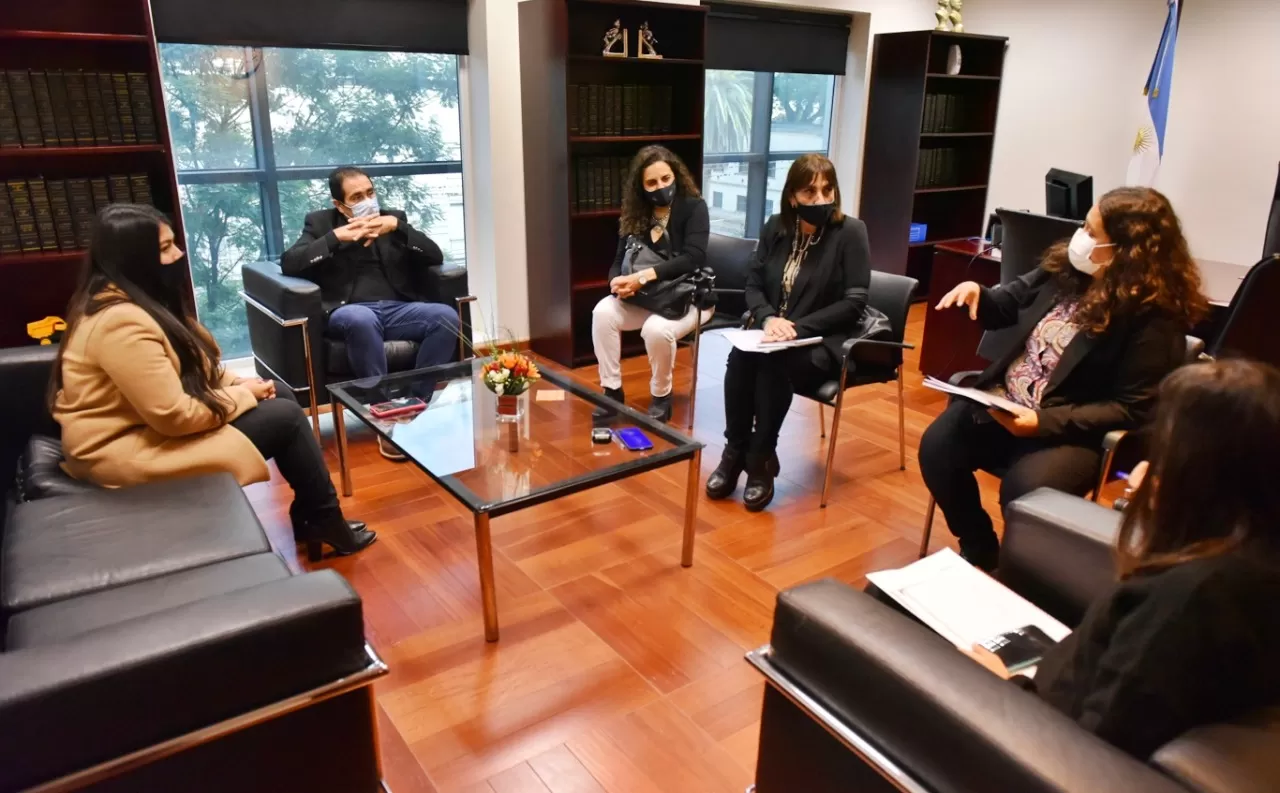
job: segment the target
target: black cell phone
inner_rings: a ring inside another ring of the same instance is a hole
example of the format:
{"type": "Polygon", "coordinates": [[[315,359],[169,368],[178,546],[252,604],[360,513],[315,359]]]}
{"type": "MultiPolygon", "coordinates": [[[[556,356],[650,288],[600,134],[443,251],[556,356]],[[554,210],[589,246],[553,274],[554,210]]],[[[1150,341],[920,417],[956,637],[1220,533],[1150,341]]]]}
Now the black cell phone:
{"type": "Polygon", "coordinates": [[[615,431],[615,435],[626,449],[633,451],[643,451],[652,449],[653,445],[649,438],[640,430],[634,427],[628,427],[615,431]]]}
{"type": "Polygon", "coordinates": [[[1039,663],[1047,651],[1057,643],[1036,625],[1028,625],[1013,631],[1003,633],[981,643],[981,647],[998,657],[1010,674],[1026,669],[1039,663]]]}

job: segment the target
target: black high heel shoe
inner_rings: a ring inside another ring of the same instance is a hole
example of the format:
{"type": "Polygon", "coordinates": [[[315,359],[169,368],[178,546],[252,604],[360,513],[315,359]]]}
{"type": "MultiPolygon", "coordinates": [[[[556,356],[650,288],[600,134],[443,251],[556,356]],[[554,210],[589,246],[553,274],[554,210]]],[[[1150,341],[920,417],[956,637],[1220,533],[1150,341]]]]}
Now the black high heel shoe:
{"type": "MultiPolygon", "coordinates": [[[[610,399],[620,404],[625,404],[625,394],[621,388],[617,389],[605,388],[602,393],[606,398],[610,399]]],[[[596,408],[593,412],[593,419],[598,420],[606,419],[616,415],[616,410],[604,406],[596,408]]]]}
{"type": "Polygon", "coordinates": [[[747,480],[744,487],[743,500],[748,511],[758,512],[764,509],[772,500],[775,492],[774,481],[781,467],[775,453],[771,453],[767,455],[747,454],[746,461],[747,480]]]}
{"type": "Polygon", "coordinates": [[[741,474],[745,467],[745,451],[740,447],[726,446],[719,463],[708,478],[705,488],[708,499],[719,500],[729,497],[736,488],[741,474]]]}
{"type": "Polygon", "coordinates": [[[377,536],[375,532],[368,530],[362,522],[345,520],[336,509],[315,517],[303,519],[300,526],[301,532],[295,530],[295,536],[300,535],[306,545],[309,561],[316,562],[322,560],[324,546],[329,545],[337,556],[351,555],[367,547],[375,541],[377,536]]]}

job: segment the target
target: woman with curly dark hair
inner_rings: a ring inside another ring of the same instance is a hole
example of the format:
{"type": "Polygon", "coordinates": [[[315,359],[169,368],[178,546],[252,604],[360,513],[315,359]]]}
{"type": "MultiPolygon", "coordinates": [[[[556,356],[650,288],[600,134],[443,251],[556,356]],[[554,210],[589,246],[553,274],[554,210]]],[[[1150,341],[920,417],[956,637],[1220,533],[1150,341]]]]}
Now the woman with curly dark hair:
{"type": "Polygon", "coordinates": [[[919,458],[923,478],[969,562],[990,571],[997,564],[999,545],[991,519],[981,505],[975,470],[1005,470],[998,498],[1002,506],[1037,487],[1048,487],[1082,495],[1094,485],[1104,435],[1111,430],[1138,428],[1153,407],[1158,384],[1185,356],[1185,332],[1208,311],[1196,267],[1171,204],[1163,194],[1148,188],[1125,187],[1105,193],[1071,241],[1048,249],[1040,266],[1020,279],[994,289],[965,281],[943,297],[936,309],[962,307],[987,330],[1018,327],[975,384],[1015,402],[1016,412],[988,411],[971,402],[956,399],[930,426],[921,438],[919,458]]]}
{"type": "Polygon", "coordinates": [[[664,422],[671,417],[672,378],[677,340],[693,331],[697,323],[710,317],[710,309],[702,316],[694,305],[681,319],[669,319],[626,301],[647,283],[672,279],[691,272],[703,266],[709,234],[708,210],[686,166],[679,157],[664,147],[653,145],[641,149],[633,160],[624,186],[618,243],[609,275],[610,295],[602,299],[593,310],[592,329],[594,351],[599,362],[599,377],[606,396],[620,403],[625,402],[621,376],[621,332],[639,329],[644,340],[651,368],[649,416],[664,422]]]}

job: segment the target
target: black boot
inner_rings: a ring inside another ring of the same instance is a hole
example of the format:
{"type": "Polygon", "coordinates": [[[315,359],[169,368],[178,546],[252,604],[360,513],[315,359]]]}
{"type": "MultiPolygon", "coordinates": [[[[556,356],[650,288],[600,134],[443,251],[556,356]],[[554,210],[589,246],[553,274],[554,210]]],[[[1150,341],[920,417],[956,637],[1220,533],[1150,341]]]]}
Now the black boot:
{"type": "Polygon", "coordinates": [[[971,538],[966,537],[960,538],[959,543],[962,557],[972,565],[988,573],[994,572],[998,566],[999,558],[999,541],[994,532],[988,530],[986,534],[971,538]]]}
{"type": "MultiPolygon", "coordinates": [[[[605,388],[602,393],[606,398],[610,399],[620,404],[625,404],[625,395],[621,388],[615,389],[605,388]]],[[[609,407],[602,406],[595,409],[592,414],[594,419],[602,419],[614,416],[617,411],[609,407]]]]}
{"type": "Polygon", "coordinates": [[[743,500],[748,511],[755,512],[763,510],[771,501],[774,495],[774,478],[779,470],[779,461],[774,453],[765,454],[750,453],[746,455],[745,466],[747,477],[743,495],[743,500]]]}
{"type": "MultiPolygon", "coordinates": [[[[294,535],[295,543],[305,543],[309,538],[307,535],[308,525],[300,516],[297,506],[297,501],[291,504],[289,512],[294,535]]],[[[346,523],[353,533],[359,533],[367,530],[367,525],[365,522],[356,520],[346,520],[346,523]]]]}
{"type": "Polygon", "coordinates": [[[726,498],[733,493],[737,486],[741,474],[745,466],[745,450],[741,447],[727,445],[718,465],[708,478],[705,489],[708,499],[719,500],[726,498]]]}
{"type": "Polygon", "coordinates": [[[300,525],[295,523],[295,536],[300,534],[305,538],[309,561],[318,562],[323,556],[323,546],[327,544],[332,547],[338,556],[350,555],[364,549],[376,540],[376,533],[364,528],[364,524],[345,520],[337,507],[325,509],[311,516],[302,519],[300,525]],[[356,524],[361,527],[357,531],[356,524]]]}
{"type": "Polygon", "coordinates": [[[666,397],[651,396],[651,401],[648,410],[648,416],[656,421],[665,422],[669,421],[672,415],[672,397],[669,393],[666,397]]]}

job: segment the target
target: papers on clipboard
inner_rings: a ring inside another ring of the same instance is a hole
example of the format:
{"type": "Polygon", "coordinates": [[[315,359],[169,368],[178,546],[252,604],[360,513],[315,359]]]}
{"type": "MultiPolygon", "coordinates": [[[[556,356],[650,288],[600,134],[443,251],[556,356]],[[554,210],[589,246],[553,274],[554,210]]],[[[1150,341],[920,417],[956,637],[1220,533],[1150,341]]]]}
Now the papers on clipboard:
{"type": "Polygon", "coordinates": [[[736,348],[745,352],[771,353],[781,350],[818,344],[822,341],[822,337],[811,337],[785,341],[764,341],[764,331],[759,329],[732,329],[723,331],[722,335],[736,348]]]}
{"type": "Polygon", "coordinates": [[[994,408],[1013,415],[1023,408],[1012,401],[996,395],[973,388],[956,386],[928,375],[923,381],[923,385],[927,388],[958,396],[989,408],[994,408]]]}
{"type": "Polygon", "coordinates": [[[1019,595],[971,565],[948,547],[901,569],[876,572],[866,575],[869,581],[961,651],[972,656],[974,646],[1000,634],[1035,625],[1057,643],[1070,634],[1070,629],[1019,595]]]}

